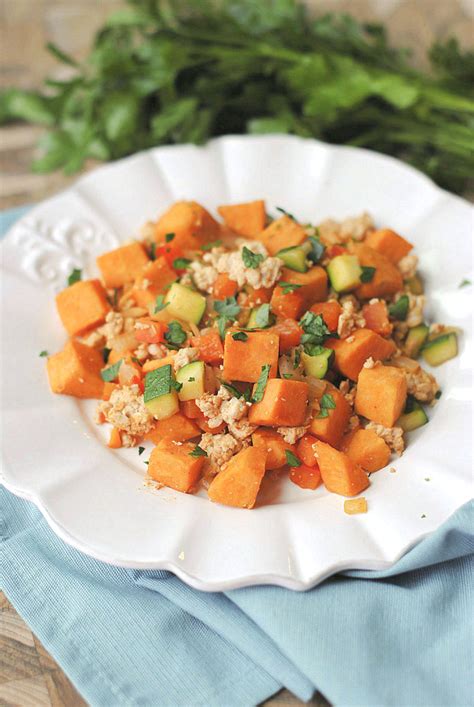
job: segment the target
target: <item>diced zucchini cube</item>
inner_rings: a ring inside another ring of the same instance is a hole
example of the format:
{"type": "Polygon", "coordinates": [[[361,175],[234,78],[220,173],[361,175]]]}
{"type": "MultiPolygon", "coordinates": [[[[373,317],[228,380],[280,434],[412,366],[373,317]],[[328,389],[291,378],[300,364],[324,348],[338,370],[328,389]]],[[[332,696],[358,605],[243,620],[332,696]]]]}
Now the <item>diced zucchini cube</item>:
{"type": "Polygon", "coordinates": [[[174,391],[157,397],[145,402],[145,405],[153,416],[158,420],[167,419],[179,411],[179,401],[177,393],[174,391]]]}
{"type": "Polygon", "coordinates": [[[165,298],[167,313],[173,317],[195,324],[199,323],[205,311],[206,305],[206,298],[199,293],[188,288],[178,283],[173,283],[170,288],[165,298]]]}
{"type": "Polygon", "coordinates": [[[430,365],[435,367],[453,358],[457,355],[458,351],[457,337],[456,333],[452,332],[450,333],[444,334],[426,343],[422,350],[422,355],[425,361],[430,365]]]}
{"type": "Polygon", "coordinates": [[[321,380],[327,373],[334,354],[333,350],[329,349],[323,348],[321,352],[315,355],[310,355],[303,351],[301,355],[301,359],[305,370],[305,373],[321,380]]]}
{"type": "Polygon", "coordinates": [[[362,272],[358,258],[354,255],[346,254],[342,254],[333,258],[328,264],[327,269],[331,284],[334,290],[338,292],[345,292],[354,289],[360,285],[360,276],[362,272]]]}
{"type": "Polygon", "coordinates": [[[280,250],[276,253],[276,257],[280,258],[284,263],[286,267],[292,270],[303,273],[307,272],[308,268],[306,261],[307,255],[304,248],[299,246],[295,246],[280,250]]]}
{"type": "Polygon", "coordinates": [[[193,400],[202,396],[205,391],[205,364],[201,361],[197,361],[188,364],[179,369],[176,374],[176,381],[182,385],[178,395],[180,401],[186,401],[193,400]]]}

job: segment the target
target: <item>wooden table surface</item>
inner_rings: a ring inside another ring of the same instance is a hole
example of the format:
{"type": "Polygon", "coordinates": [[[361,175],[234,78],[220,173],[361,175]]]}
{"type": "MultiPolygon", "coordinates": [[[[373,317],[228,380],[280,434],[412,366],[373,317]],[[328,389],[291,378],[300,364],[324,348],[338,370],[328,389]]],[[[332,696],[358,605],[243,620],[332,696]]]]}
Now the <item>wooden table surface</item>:
{"type": "MultiPolygon", "coordinates": [[[[0,86],[17,85],[28,88],[36,86],[53,65],[51,58],[42,50],[46,41],[54,41],[77,57],[84,56],[93,32],[110,10],[122,6],[122,0],[0,0],[0,34],[2,45],[0,65],[0,86]]],[[[81,707],[86,704],[65,675],[0,591],[0,707],[81,707]]],[[[415,64],[426,65],[425,50],[435,37],[442,38],[454,33],[464,45],[472,45],[474,6],[473,0],[306,0],[321,11],[349,11],[360,19],[388,23],[389,34],[394,42],[413,47],[415,64]]],[[[22,125],[0,128],[0,209],[36,202],[67,186],[75,178],[66,178],[62,174],[32,175],[29,168],[41,129],[22,125]]],[[[265,704],[273,707],[302,705],[299,700],[285,690],[265,704]]],[[[318,693],[310,703],[314,707],[326,707],[329,703],[318,693]]]]}

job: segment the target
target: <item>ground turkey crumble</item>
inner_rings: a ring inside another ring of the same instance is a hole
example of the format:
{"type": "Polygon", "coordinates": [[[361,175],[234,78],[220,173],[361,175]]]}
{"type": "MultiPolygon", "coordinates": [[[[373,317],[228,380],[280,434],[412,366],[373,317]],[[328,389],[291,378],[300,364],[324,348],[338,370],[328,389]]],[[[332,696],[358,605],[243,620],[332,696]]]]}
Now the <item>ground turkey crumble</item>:
{"type": "Polygon", "coordinates": [[[332,219],[327,219],[318,226],[321,239],[326,244],[333,244],[345,242],[351,239],[359,241],[363,240],[367,233],[374,228],[374,223],[371,216],[366,211],[359,216],[347,218],[340,222],[332,219]]]}
{"type": "Polygon", "coordinates": [[[309,425],[304,426],[292,427],[278,427],[276,431],[280,434],[287,443],[291,444],[295,444],[297,440],[301,438],[307,432],[309,425]]]}
{"type": "Polygon", "coordinates": [[[197,406],[207,419],[210,428],[217,428],[223,423],[230,425],[235,424],[247,415],[248,406],[243,398],[233,397],[225,387],[221,386],[216,395],[206,393],[195,401],[197,406]]]}
{"type": "Polygon", "coordinates": [[[398,267],[404,279],[408,279],[416,275],[418,264],[418,257],[413,254],[409,254],[404,257],[398,262],[398,267]]]}
{"type": "Polygon", "coordinates": [[[399,427],[387,428],[380,424],[370,421],[365,426],[365,428],[374,430],[378,436],[382,438],[394,452],[400,456],[403,452],[405,447],[403,435],[403,429],[399,427]]]}
{"type": "Polygon", "coordinates": [[[338,322],[337,332],[340,338],[344,339],[350,336],[356,329],[365,327],[366,321],[360,311],[358,311],[352,300],[342,302],[342,311],[339,317],[338,322]]]}
{"type": "Polygon", "coordinates": [[[220,468],[235,454],[242,448],[242,443],[230,434],[221,434],[203,433],[199,446],[207,453],[209,461],[213,467],[220,468]]]}
{"type": "Polygon", "coordinates": [[[418,401],[431,403],[435,398],[436,394],[439,390],[439,385],[433,375],[427,372],[420,366],[416,370],[402,369],[406,377],[407,383],[407,392],[415,397],[418,401]]]}
{"type": "Polygon", "coordinates": [[[107,422],[113,425],[117,429],[126,433],[132,437],[143,436],[152,428],[154,421],[153,417],[144,404],[143,396],[140,391],[138,386],[134,384],[130,386],[125,386],[115,389],[112,393],[109,400],[100,403],[96,412],[103,414],[107,422]]]}
{"type": "Polygon", "coordinates": [[[178,350],[173,358],[173,367],[176,372],[181,368],[190,363],[195,361],[199,356],[199,350],[196,348],[190,347],[186,347],[178,350]]]}

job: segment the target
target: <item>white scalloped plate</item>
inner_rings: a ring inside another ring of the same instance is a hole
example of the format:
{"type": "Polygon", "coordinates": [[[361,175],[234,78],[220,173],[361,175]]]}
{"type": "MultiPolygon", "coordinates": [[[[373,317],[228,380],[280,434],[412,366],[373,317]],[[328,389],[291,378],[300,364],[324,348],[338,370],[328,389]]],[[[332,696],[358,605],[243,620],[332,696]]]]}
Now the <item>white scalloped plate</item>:
{"type": "Polygon", "coordinates": [[[2,367],[3,447],[3,482],[9,490],[34,502],[59,536],[83,552],[112,564],[145,569],[169,569],[195,588],[216,591],[266,582],[300,590],[309,588],[338,570],[387,568],[426,534],[432,532],[471,496],[472,322],[472,287],[458,288],[461,279],[472,278],[471,209],[466,202],[439,189],[422,174],[391,158],[374,153],[287,136],[231,137],[216,139],[204,147],[186,146],[162,147],[107,165],[80,179],[74,187],[38,205],[12,228],[2,244],[4,294],[2,367]],[[65,337],[55,311],[53,292],[63,286],[71,267],[80,266],[89,277],[95,273],[94,256],[137,234],[140,224],[155,217],[178,198],[196,199],[213,211],[220,204],[264,197],[271,212],[277,204],[312,222],[331,216],[339,218],[369,210],[378,224],[395,228],[416,244],[426,282],[431,319],[463,327],[460,356],[435,371],[444,391],[440,402],[430,413],[430,424],[411,434],[406,454],[392,463],[397,473],[390,473],[388,468],[373,475],[367,492],[369,513],[353,517],[343,514],[343,499],[324,490],[303,491],[287,481],[263,491],[264,504],[249,512],[210,504],[203,493],[193,497],[165,489],[156,492],[144,486],[146,453],[139,457],[136,449],[112,451],[105,446],[105,432],[91,421],[95,403],[50,394],[40,350],[56,351],[62,347],[65,337]]]}

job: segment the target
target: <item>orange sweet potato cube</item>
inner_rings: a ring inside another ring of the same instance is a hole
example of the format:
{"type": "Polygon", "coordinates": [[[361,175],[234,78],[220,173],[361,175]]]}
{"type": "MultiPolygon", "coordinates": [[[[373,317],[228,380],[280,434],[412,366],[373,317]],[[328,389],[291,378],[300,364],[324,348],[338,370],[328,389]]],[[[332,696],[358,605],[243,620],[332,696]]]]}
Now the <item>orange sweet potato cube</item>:
{"type": "Polygon", "coordinates": [[[169,418],[156,421],[153,428],[145,434],[144,439],[149,440],[156,444],[163,438],[168,438],[176,442],[183,442],[201,435],[201,429],[190,419],[185,416],[182,412],[177,412],[169,418]]]}
{"type": "Polygon", "coordinates": [[[59,292],[56,297],[56,303],[59,316],[67,332],[71,336],[80,335],[89,329],[101,325],[111,308],[107,300],[105,289],[98,279],[79,281],[59,292]]]}
{"type": "Polygon", "coordinates": [[[255,238],[262,232],[265,227],[266,217],[265,202],[262,200],[255,200],[255,201],[231,205],[218,206],[217,212],[222,216],[227,227],[235,233],[241,236],[249,238],[255,238]]]}
{"type": "Polygon", "coordinates": [[[208,495],[211,501],[230,506],[251,509],[255,504],[257,496],[265,471],[266,452],[263,448],[247,447],[233,457],[213,480],[208,488],[208,495]]]}
{"type": "Polygon", "coordinates": [[[413,245],[394,231],[390,229],[382,229],[370,232],[365,240],[365,244],[387,257],[392,263],[396,264],[413,249],[413,245]]]}
{"type": "Polygon", "coordinates": [[[156,481],[166,486],[185,493],[189,493],[197,483],[200,477],[203,465],[206,457],[202,456],[190,456],[197,445],[190,442],[185,442],[178,444],[166,437],[158,442],[157,446],[153,449],[149,459],[148,474],[156,481]]]}
{"type": "Polygon", "coordinates": [[[218,238],[220,231],[220,226],[204,207],[193,201],[180,201],[173,204],[159,219],[155,227],[155,240],[160,243],[164,241],[167,233],[174,233],[173,246],[185,249],[198,249],[204,244],[218,238]]]}
{"type": "Polygon", "coordinates": [[[363,328],[357,330],[347,339],[329,339],[325,342],[325,346],[334,350],[335,354],[335,365],[338,371],[343,375],[356,382],[363,365],[370,356],[376,361],[387,359],[395,352],[396,348],[393,341],[385,339],[371,330],[363,328]]]}
{"type": "Polygon", "coordinates": [[[305,303],[303,297],[299,294],[298,290],[292,292],[290,291],[285,291],[283,287],[276,285],[272,294],[270,303],[272,312],[278,317],[286,319],[299,319],[305,311],[305,303]]]}
{"type": "Polygon", "coordinates": [[[303,241],[307,239],[307,235],[303,227],[288,216],[285,215],[275,220],[264,230],[256,236],[266,247],[270,255],[274,255],[281,249],[300,245],[303,241]]]}
{"type": "Polygon", "coordinates": [[[271,364],[269,375],[272,379],[277,373],[279,350],[279,336],[272,331],[247,332],[247,339],[243,341],[233,339],[232,334],[236,332],[230,329],[226,334],[224,346],[223,378],[229,381],[236,380],[246,382],[256,382],[261,374],[262,368],[265,364],[271,364]]]}
{"type": "Polygon", "coordinates": [[[318,417],[319,413],[314,416],[310,424],[309,432],[318,438],[334,447],[338,447],[348,423],[350,417],[352,413],[351,407],[340,390],[328,383],[325,393],[331,396],[336,408],[326,408],[327,416],[323,417],[318,417]]]}
{"type": "Polygon", "coordinates": [[[300,273],[287,268],[283,268],[280,277],[280,281],[291,283],[299,286],[295,293],[302,298],[306,309],[316,302],[321,301],[326,299],[328,291],[328,278],[325,270],[321,267],[317,265],[312,267],[305,273],[300,273]]]}
{"type": "Polygon", "coordinates": [[[104,390],[104,382],[99,375],[103,365],[102,354],[97,350],[87,346],[75,340],[69,340],[62,351],[49,357],[47,361],[47,369],[49,381],[52,392],[82,398],[101,398],[104,390]]]}
{"type": "Polygon", "coordinates": [[[262,400],[251,406],[248,417],[251,424],[270,426],[286,426],[290,427],[301,426],[305,420],[308,401],[308,386],[306,382],[274,378],[268,380],[262,400]]]}
{"type": "Polygon", "coordinates": [[[383,254],[364,244],[355,244],[353,247],[354,251],[358,258],[361,265],[375,268],[374,276],[371,281],[360,285],[355,291],[356,296],[361,299],[367,299],[390,296],[402,290],[403,288],[403,279],[401,274],[397,267],[383,254]]]}
{"type": "Polygon", "coordinates": [[[168,285],[175,281],[177,277],[176,273],[169,265],[166,259],[162,255],[155,260],[148,262],[136,279],[131,293],[135,302],[138,306],[145,307],[150,303],[155,301],[157,296],[164,293],[168,285]]]}
{"type": "Polygon", "coordinates": [[[252,443],[255,448],[261,448],[265,450],[267,454],[265,468],[268,469],[277,469],[287,464],[286,451],[292,451],[294,454],[295,448],[293,444],[287,443],[278,432],[260,428],[255,431],[252,436],[252,443]]]}
{"type": "Polygon", "coordinates": [[[390,428],[394,426],[405,406],[407,394],[407,383],[405,375],[401,369],[389,366],[378,366],[371,368],[363,368],[359,373],[355,403],[356,412],[374,422],[381,424],[385,427],[390,428]]]}
{"type": "Polygon", "coordinates": [[[377,471],[386,466],[391,456],[391,450],[384,440],[371,429],[358,429],[344,438],[341,445],[341,450],[345,452],[354,463],[360,466],[366,471],[370,473],[377,471]]]}
{"type": "Polygon", "coordinates": [[[365,471],[359,466],[353,463],[349,457],[344,453],[335,449],[328,444],[318,440],[315,444],[315,450],[322,479],[324,484],[329,491],[345,496],[355,496],[368,487],[370,483],[369,479],[365,471]]]}
{"type": "Polygon", "coordinates": [[[134,280],[141,275],[143,268],[150,261],[143,245],[137,242],[133,242],[106,253],[98,257],[96,261],[102,276],[102,278],[107,288],[116,288],[121,287],[126,283],[134,280]]]}

